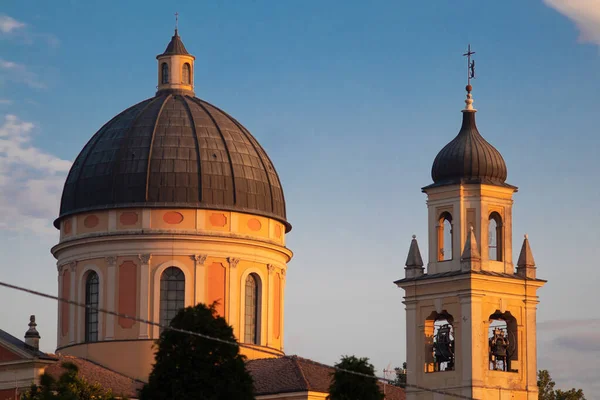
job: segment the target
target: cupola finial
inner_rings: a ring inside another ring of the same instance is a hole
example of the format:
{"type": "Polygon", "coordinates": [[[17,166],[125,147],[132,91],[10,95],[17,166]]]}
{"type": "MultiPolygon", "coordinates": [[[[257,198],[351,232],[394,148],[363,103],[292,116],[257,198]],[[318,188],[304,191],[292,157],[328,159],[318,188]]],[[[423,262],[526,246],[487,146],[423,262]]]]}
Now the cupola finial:
{"type": "Polygon", "coordinates": [[[178,36],[178,15],[179,15],[177,11],[174,15],[175,15],[175,36],[178,36]]]}

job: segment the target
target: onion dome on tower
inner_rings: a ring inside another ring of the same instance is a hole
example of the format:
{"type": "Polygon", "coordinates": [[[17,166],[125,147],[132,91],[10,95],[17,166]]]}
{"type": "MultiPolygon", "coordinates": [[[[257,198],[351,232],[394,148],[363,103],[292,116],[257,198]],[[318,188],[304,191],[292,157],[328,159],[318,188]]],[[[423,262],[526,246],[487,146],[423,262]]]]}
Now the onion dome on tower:
{"type": "Polygon", "coordinates": [[[505,182],[507,175],[507,169],[505,161],[499,151],[482,137],[478,130],[475,120],[476,111],[473,107],[472,88],[470,84],[465,87],[467,92],[466,107],[462,110],[463,116],[462,125],[458,135],[437,154],[433,164],[431,173],[434,183],[428,187],[467,183],[475,183],[508,186],[505,182]]]}

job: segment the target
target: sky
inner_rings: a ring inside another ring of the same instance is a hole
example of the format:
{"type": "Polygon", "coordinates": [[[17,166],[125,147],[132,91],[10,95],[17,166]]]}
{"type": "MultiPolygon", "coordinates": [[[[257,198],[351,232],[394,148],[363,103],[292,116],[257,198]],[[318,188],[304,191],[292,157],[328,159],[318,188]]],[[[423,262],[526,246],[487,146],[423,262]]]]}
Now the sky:
{"type": "MultiPolygon", "coordinates": [[[[402,276],[412,233],[417,235],[423,256],[427,254],[427,211],[422,187],[431,183],[430,169],[436,153],[459,132],[467,63],[462,55],[470,42],[476,54],[477,75],[472,85],[479,130],[503,155],[508,167],[508,183],[518,186],[513,211],[514,258],[518,257],[522,235],[528,233],[540,277],[549,281],[539,292],[538,321],[538,367],[548,369],[560,388],[581,387],[593,397],[600,389],[596,374],[600,363],[600,318],[597,250],[600,243],[599,179],[600,123],[600,0],[570,0],[417,2],[333,0],[196,2],[192,1],[106,1],[100,2],[31,0],[27,2],[4,2],[0,8],[0,228],[1,280],[57,294],[57,267],[49,250],[59,238],[51,223],[57,215],[61,190],[72,160],[101,125],[127,107],[155,94],[156,56],[164,50],[173,32],[175,11],[179,13],[179,31],[189,52],[196,56],[195,95],[226,110],[250,130],[272,158],[284,186],[291,230],[286,245],[296,253],[288,268],[285,305],[285,352],[333,364],[343,353],[369,357],[381,374],[385,366],[400,366],[406,357],[403,292],[392,283],[402,276]]],[[[31,313],[37,316],[44,351],[56,349],[56,303],[0,288],[2,329],[22,338],[31,313]]]]}

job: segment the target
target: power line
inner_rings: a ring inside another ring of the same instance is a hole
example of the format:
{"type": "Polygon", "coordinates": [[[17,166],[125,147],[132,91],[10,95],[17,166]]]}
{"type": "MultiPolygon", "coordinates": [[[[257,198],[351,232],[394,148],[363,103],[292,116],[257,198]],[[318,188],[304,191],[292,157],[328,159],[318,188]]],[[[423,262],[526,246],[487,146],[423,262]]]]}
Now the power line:
{"type": "MultiPolygon", "coordinates": [[[[201,333],[164,325],[156,322],[125,314],[92,306],[87,304],[82,303],[19,286],[0,281],[0,286],[27,293],[37,296],[70,304],[80,307],[90,309],[102,313],[139,322],[158,327],[164,330],[169,330],[202,338],[229,345],[246,348],[267,354],[277,357],[283,357],[280,353],[262,348],[257,348],[252,345],[247,344],[236,341],[231,341],[207,335],[201,333]]],[[[312,360],[304,359],[303,360],[314,365],[342,372],[386,382],[393,383],[394,381],[390,379],[374,376],[329,365],[312,360]]],[[[473,400],[479,400],[472,397],[465,396],[438,389],[433,389],[406,383],[406,387],[462,399],[473,400]]]]}

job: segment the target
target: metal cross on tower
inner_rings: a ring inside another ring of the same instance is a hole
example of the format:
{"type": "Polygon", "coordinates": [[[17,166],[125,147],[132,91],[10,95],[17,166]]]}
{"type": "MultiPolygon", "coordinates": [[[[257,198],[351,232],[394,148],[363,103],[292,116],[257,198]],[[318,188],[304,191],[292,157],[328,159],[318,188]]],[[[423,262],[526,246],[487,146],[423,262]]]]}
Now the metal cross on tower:
{"type": "Polygon", "coordinates": [[[179,15],[177,11],[174,15],[175,15],[176,19],[176,25],[175,29],[177,32],[178,28],[178,15],[179,15]]]}
{"type": "Polygon", "coordinates": [[[475,52],[471,51],[471,47],[469,43],[468,47],[468,51],[462,55],[467,57],[467,73],[468,83],[470,86],[470,80],[475,78],[475,60],[471,61],[471,55],[475,54],[475,52]]]}

